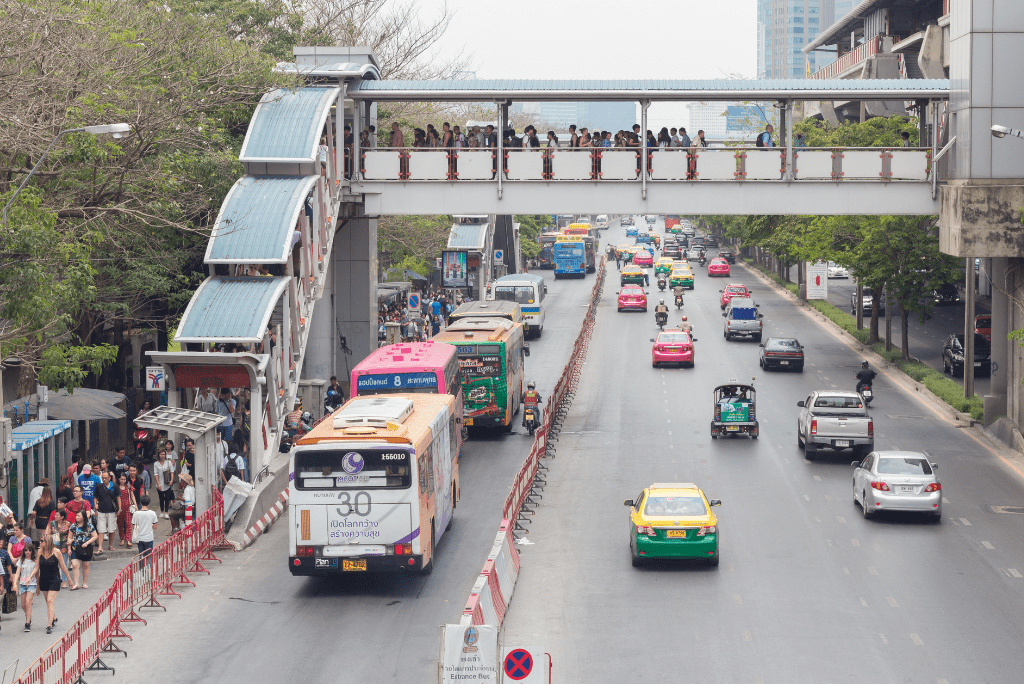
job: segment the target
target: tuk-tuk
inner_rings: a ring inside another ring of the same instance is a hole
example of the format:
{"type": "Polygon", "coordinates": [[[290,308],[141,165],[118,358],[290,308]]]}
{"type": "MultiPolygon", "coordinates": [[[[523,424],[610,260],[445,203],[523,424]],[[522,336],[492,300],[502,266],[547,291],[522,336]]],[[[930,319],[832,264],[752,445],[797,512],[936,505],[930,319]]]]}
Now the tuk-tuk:
{"type": "Polygon", "coordinates": [[[731,379],[729,383],[716,387],[714,391],[714,416],[711,422],[711,435],[713,439],[723,436],[746,434],[755,440],[759,435],[759,425],[756,419],[756,391],[752,384],[743,384],[731,379]]]}

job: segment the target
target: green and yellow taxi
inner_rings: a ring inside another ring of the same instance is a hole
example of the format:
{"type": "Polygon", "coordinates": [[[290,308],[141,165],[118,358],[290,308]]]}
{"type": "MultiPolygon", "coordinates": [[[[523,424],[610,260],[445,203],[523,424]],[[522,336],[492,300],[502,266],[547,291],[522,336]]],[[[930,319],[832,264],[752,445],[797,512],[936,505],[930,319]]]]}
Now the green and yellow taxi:
{"type": "Polygon", "coordinates": [[[683,232],[683,228],[680,223],[676,223],[669,227],[669,232],[672,234],[680,234],[683,232]]]}
{"type": "Polygon", "coordinates": [[[625,244],[621,244],[615,247],[616,253],[619,258],[623,258],[626,252],[633,245],[625,244]]]}
{"type": "Polygon", "coordinates": [[[655,263],[655,275],[662,273],[668,274],[671,273],[673,265],[673,259],[670,257],[659,257],[655,263]]]}
{"type": "Polygon", "coordinates": [[[669,288],[682,287],[690,289],[694,289],[694,277],[692,271],[688,268],[685,269],[676,267],[670,272],[669,283],[669,288]]]}
{"type": "Polygon", "coordinates": [[[620,273],[620,286],[630,283],[637,284],[643,286],[647,284],[647,277],[645,269],[634,265],[628,265],[623,267],[620,273]]]}
{"type": "Polygon", "coordinates": [[[655,483],[642,491],[636,499],[625,500],[623,504],[629,508],[629,543],[633,567],[639,567],[648,559],[700,559],[713,566],[719,566],[719,537],[718,520],[711,508],[721,505],[721,500],[707,499],[704,492],[693,483],[655,483]]]}

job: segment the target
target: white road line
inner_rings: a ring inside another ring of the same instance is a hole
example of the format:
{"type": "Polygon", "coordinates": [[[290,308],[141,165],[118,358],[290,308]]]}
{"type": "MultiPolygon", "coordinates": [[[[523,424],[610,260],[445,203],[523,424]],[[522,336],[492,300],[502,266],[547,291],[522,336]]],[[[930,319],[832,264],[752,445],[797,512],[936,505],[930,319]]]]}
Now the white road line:
{"type": "Polygon", "coordinates": [[[1010,575],[1016,578],[1020,578],[1024,577],[1017,569],[1013,568],[1010,568],[1006,570],[1010,575]]]}
{"type": "Polygon", "coordinates": [[[891,597],[886,597],[888,602],[892,608],[898,608],[899,606],[895,598],[891,597]]]}
{"type": "Polygon", "coordinates": [[[727,572],[734,572],[734,566],[732,565],[725,565],[727,572]]]}
{"type": "Polygon", "coordinates": [[[820,518],[820,517],[815,516],[815,518],[816,522],[820,523],[822,522],[820,518]]]}
{"type": "Polygon", "coordinates": [[[937,680],[937,684],[949,684],[947,680],[942,678],[941,678],[937,680]]]}
{"type": "Polygon", "coordinates": [[[918,646],[923,646],[924,643],[918,634],[912,633],[911,632],[910,637],[914,644],[918,646]]]}
{"type": "Polygon", "coordinates": [[[959,526],[960,523],[954,518],[949,518],[949,522],[950,522],[955,525],[959,526]]]}
{"type": "Polygon", "coordinates": [[[752,635],[750,631],[751,630],[743,630],[742,633],[743,640],[747,642],[751,642],[752,640],[752,635]]]}
{"type": "Polygon", "coordinates": [[[866,601],[863,597],[859,597],[860,604],[864,607],[868,607],[868,605],[866,601]]]}
{"type": "Polygon", "coordinates": [[[860,547],[861,545],[859,540],[857,539],[851,539],[852,546],[856,547],[860,547]]]}
{"type": "Polygon", "coordinates": [[[990,542],[986,541],[981,541],[980,543],[983,547],[987,549],[992,550],[994,549],[994,547],[990,542]]]}
{"type": "Polygon", "coordinates": [[[841,516],[836,516],[837,520],[839,523],[844,524],[846,523],[846,521],[845,517],[841,516]]]}
{"type": "Polygon", "coordinates": [[[867,568],[870,574],[875,576],[879,576],[879,574],[876,568],[870,566],[867,568]]]}
{"type": "Polygon", "coordinates": [[[896,445],[892,445],[891,448],[891,450],[896,451],[901,451],[901,449],[896,445]]]}
{"type": "Polygon", "coordinates": [[[965,518],[959,518],[960,522],[965,526],[971,526],[971,524],[969,520],[965,518]]]}
{"type": "Polygon", "coordinates": [[[820,481],[823,479],[818,475],[814,475],[813,478],[816,481],[820,481]]]}
{"type": "Polygon", "coordinates": [[[830,495],[826,494],[824,495],[826,500],[827,501],[833,501],[833,497],[830,495]]]}
{"type": "Polygon", "coordinates": [[[833,388],[837,388],[838,386],[835,384],[831,384],[832,389],[833,388]]]}
{"type": "Polygon", "coordinates": [[[742,597],[740,595],[736,594],[737,595],[733,595],[733,601],[738,605],[742,605],[743,603],[742,597]]]}
{"type": "Polygon", "coordinates": [[[806,501],[810,501],[810,496],[805,494],[804,497],[806,501]]]}
{"type": "Polygon", "coordinates": [[[844,574],[849,575],[851,574],[849,568],[845,566],[843,568],[844,574]]]}
{"type": "Polygon", "coordinates": [[[882,642],[887,645],[889,642],[885,635],[883,634],[879,634],[879,636],[882,642]]]}
{"type": "Polygon", "coordinates": [[[822,376],[822,379],[827,381],[831,379],[827,376],[822,376]]]}
{"type": "Polygon", "coordinates": [[[668,435],[670,436],[672,435],[672,431],[668,431],[668,435]]]}
{"type": "Polygon", "coordinates": [[[947,498],[943,496],[942,498],[942,502],[945,504],[949,504],[951,503],[947,498]]]}

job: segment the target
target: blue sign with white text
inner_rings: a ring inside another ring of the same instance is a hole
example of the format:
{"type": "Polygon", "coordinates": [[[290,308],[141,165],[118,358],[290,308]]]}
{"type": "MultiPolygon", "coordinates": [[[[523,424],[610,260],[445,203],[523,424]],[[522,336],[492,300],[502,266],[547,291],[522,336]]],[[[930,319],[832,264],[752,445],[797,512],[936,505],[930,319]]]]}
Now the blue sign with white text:
{"type": "Polygon", "coordinates": [[[357,390],[361,393],[365,391],[380,390],[411,390],[423,388],[438,387],[437,374],[426,372],[416,373],[370,374],[359,376],[357,380],[357,390]]]}

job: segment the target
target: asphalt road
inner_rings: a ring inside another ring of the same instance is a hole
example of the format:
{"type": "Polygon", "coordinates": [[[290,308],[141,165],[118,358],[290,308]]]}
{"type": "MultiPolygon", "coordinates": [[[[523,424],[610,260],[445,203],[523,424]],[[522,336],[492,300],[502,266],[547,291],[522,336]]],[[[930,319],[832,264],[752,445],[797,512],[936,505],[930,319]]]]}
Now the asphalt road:
{"type": "MultiPolygon", "coordinates": [[[[954,332],[962,332],[964,328],[964,303],[952,305],[934,306],[923,325],[914,314],[908,322],[909,353],[925,364],[940,371],[943,367],[942,349],[947,336],[954,332]]],[[[851,279],[830,279],[828,285],[828,301],[849,314],[852,310],[851,303],[856,281],[851,279]]],[[[894,347],[898,349],[902,342],[902,332],[900,327],[898,306],[894,306],[892,312],[892,337],[894,347]]],[[[989,376],[977,375],[975,379],[975,393],[979,396],[983,396],[989,392],[990,380],[989,376]]],[[[885,337],[884,314],[879,315],[879,335],[885,337]]],[[[987,313],[989,309],[985,306],[976,305],[976,314],[987,313]]],[[[866,328],[870,328],[870,317],[866,315],[864,324],[866,328]]],[[[796,266],[791,271],[791,279],[796,282],[796,266]]],[[[952,377],[958,384],[963,385],[962,377],[952,377]]]]}
{"type": "MultiPolygon", "coordinates": [[[[464,445],[460,466],[462,498],[456,510],[453,528],[438,542],[434,572],[428,577],[383,575],[329,579],[292,577],[287,568],[287,514],[250,549],[236,554],[221,553],[225,565],[210,564],[212,577],[197,577],[198,587],[184,589],[184,599],[168,599],[168,612],[144,611],[151,624],[130,630],[135,640],[126,646],[131,657],[113,661],[119,681],[239,683],[286,682],[400,683],[437,681],[438,625],[458,622],[464,604],[486,558],[501,520],[502,506],[514,476],[533,443],[517,425],[514,434],[473,438],[464,445]]],[[[527,377],[535,380],[545,400],[565,364],[580,327],[595,276],[590,274],[583,280],[554,280],[550,271],[539,271],[548,278],[547,315],[543,337],[529,340],[532,355],[526,360],[527,377]]]]}
{"type": "Polygon", "coordinates": [[[873,414],[877,449],[925,450],[938,465],[946,500],[941,524],[916,517],[885,515],[866,522],[852,500],[850,454],[821,452],[815,462],[806,461],[795,443],[796,402],[814,388],[852,388],[859,357],[849,346],[740,267],[729,280],[751,285],[765,315],[766,334],[796,335],[806,347],[807,366],[803,374],[760,372],[755,342],[724,341],[717,292],[724,280],[711,280],[698,268],[695,292],[687,293],[684,311],[696,327],[697,367],[652,369],[648,341],[656,332],[652,313],[617,313],[613,297],[603,298],[580,387],[548,473],[548,485],[522,550],[522,572],[505,625],[505,647],[526,646],[552,654],[556,682],[723,682],[800,683],[843,682],[1019,683],[1024,671],[1024,544],[1024,515],[993,513],[992,505],[1024,505],[1024,480],[984,442],[957,428],[883,372],[876,381],[873,414]],[[722,533],[721,566],[716,569],[679,562],[632,568],[627,538],[628,510],[621,504],[655,481],[693,481],[724,503],[718,512],[722,533]],[[732,378],[747,379],[756,376],[761,439],[709,439],[713,387],[732,378]]]}

